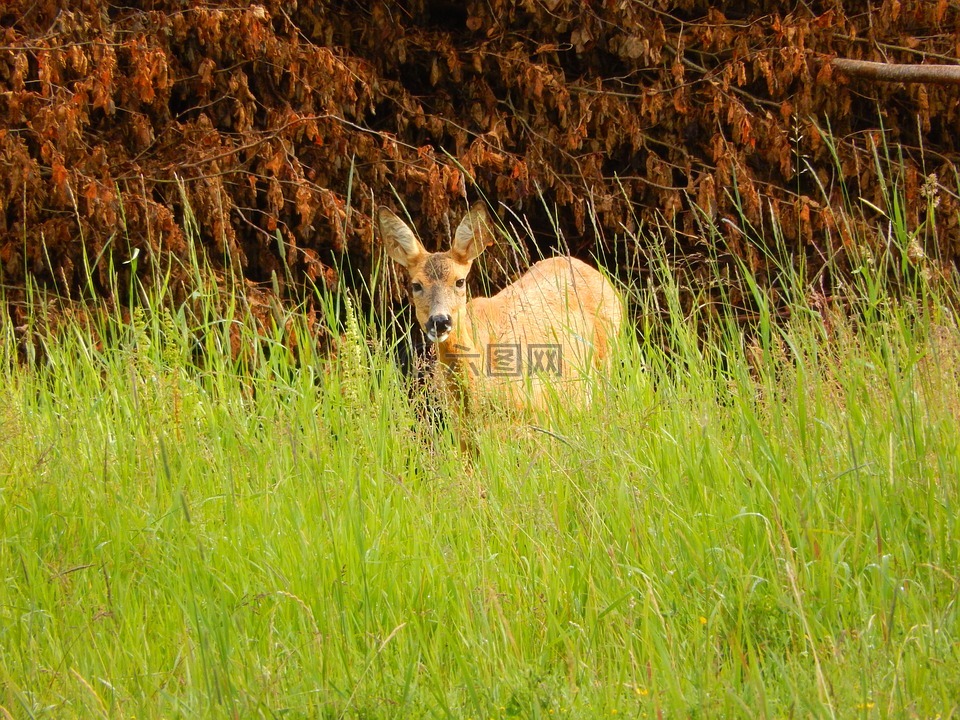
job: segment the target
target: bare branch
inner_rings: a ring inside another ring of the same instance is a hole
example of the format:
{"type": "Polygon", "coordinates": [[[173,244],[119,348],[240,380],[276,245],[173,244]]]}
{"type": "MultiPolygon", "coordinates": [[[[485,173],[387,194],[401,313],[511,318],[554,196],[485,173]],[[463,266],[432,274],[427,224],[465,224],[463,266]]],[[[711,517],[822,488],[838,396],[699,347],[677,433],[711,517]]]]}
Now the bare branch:
{"type": "Polygon", "coordinates": [[[937,84],[960,84],[960,65],[906,64],[896,64],[837,58],[828,61],[833,67],[851,76],[883,82],[891,82],[937,84]]]}

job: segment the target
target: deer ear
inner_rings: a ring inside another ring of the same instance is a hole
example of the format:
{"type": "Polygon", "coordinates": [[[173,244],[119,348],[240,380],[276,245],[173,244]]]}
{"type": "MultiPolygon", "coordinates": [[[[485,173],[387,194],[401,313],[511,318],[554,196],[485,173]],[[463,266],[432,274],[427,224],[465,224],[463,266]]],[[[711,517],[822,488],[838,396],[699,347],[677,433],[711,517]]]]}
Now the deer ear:
{"type": "Polygon", "coordinates": [[[450,251],[455,259],[463,263],[470,262],[482,253],[485,248],[493,243],[494,238],[491,223],[484,205],[479,202],[473,205],[457,227],[450,251]]]}
{"type": "Polygon", "coordinates": [[[381,236],[388,255],[397,263],[408,268],[416,262],[418,258],[425,254],[425,250],[408,225],[395,214],[386,207],[381,207],[378,212],[378,222],[381,236]]]}

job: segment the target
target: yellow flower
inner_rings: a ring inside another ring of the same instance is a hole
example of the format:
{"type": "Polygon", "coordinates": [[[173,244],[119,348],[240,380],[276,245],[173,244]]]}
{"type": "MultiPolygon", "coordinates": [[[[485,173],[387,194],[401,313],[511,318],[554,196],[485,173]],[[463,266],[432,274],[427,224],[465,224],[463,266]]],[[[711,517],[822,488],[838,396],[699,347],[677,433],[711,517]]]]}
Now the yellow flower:
{"type": "Polygon", "coordinates": [[[707,624],[707,618],[703,616],[700,616],[699,619],[701,625],[703,625],[707,624]]]}
{"type": "Polygon", "coordinates": [[[646,696],[649,694],[649,690],[647,688],[638,686],[634,688],[636,694],[640,696],[646,696]]]}

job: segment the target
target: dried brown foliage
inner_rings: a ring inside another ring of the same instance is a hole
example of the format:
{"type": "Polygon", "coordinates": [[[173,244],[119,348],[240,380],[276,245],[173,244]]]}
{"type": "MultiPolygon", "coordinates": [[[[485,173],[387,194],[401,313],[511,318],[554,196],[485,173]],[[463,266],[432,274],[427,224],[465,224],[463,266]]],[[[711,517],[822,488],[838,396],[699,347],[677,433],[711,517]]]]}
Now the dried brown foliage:
{"type": "MultiPolygon", "coordinates": [[[[530,215],[534,230],[551,234],[541,198],[557,209],[572,251],[586,253],[645,219],[672,224],[688,241],[676,250],[694,260],[706,249],[691,201],[715,217],[739,221],[731,189],[736,186],[745,217],[760,228],[772,212],[780,221],[790,250],[817,263],[853,240],[839,220],[841,181],[879,207],[884,203],[870,144],[903,143],[907,167],[903,181],[912,225],[923,220],[930,174],[952,183],[960,128],[959,98],[955,86],[882,84],[847,77],[823,60],[839,57],[889,62],[952,62],[960,53],[960,10],[945,0],[774,2],[506,0],[375,2],[209,2],[158,0],[127,4],[38,0],[0,9],[0,265],[6,285],[23,284],[26,272],[66,293],[83,286],[85,254],[101,292],[109,292],[108,267],[121,268],[137,248],[149,260],[186,254],[182,184],[210,259],[252,281],[292,278],[334,283],[333,265],[345,252],[361,274],[370,268],[373,249],[372,206],[400,194],[431,248],[447,240],[449,227],[479,190],[493,202],[530,215]],[[819,122],[839,138],[840,172],[815,127],[819,122]]],[[[953,262],[960,254],[956,197],[941,191],[939,247],[925,250],[953,262]]],[[[732,228],[726,246],[762,273],[763,258],[732,228]]]]}

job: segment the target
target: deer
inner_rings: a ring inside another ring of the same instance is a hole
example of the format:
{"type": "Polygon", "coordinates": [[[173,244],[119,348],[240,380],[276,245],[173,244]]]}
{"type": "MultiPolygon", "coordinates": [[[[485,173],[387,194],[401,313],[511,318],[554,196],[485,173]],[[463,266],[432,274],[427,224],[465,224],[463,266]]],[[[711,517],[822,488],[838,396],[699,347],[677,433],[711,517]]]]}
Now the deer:
{"type": "Polygon", "coordinates": [[[448,250],[429,253],[411,228],[388,207],[378,209],[378,225],[387,255],[406,270],[409,294],[418,323],[435,348],[442,386],[461,402],[461,407],[490,398],[524,409],[545,410],[552,395],[580,405],[590,401],[589,374],[608,365],[612,347],[623,321],[623,301],[609,280],[597,270],[572,256],[558,256],[536,262],[518,279],[493,296],[468,299],[466,281],[475,259],[495,241],[493,226],[482,201],[472,206],[458,225],[448,250]]]}

